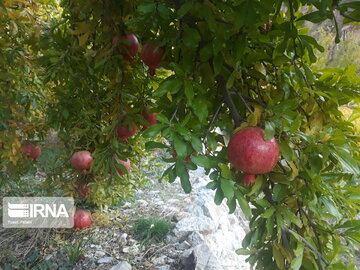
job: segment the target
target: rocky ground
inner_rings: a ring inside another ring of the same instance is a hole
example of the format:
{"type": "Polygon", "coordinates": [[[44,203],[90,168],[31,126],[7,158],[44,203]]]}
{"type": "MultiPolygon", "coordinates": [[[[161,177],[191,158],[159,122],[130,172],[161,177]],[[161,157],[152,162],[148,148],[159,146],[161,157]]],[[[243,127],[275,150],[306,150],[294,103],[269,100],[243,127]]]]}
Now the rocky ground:
{"type": "Polygon", "coordinates": [[[216,206],[213,201],[214,195],[212,190],[206,189],[207,179],[202,170],[197,170],[191,174],[191,180],[193,184],[193,190],[191,194],[185,194],[179,184],[160,183],[153,181],[137,192],[133,200],[118,208],[104,210],[94,214],[94,227],[75,232],[67,230],[51,233],[47,250],[44,250],[45,258],[50,264],[50,269],[125,270],[135,270],[139,269],[160,270],[194,269],[199,270],[226,270],[251,269],[245,261],[245,257],[236,255],[235,250],[241,247],[241,242],[245,234],[246,222],[240,211],[230,216],[226,205],[216,206]],[[154,243],[141,243],[131,229],[132,224],[140,217],[149,217],[152,216],[161,217],[172,223],[171,231],[162,242],[154,243]],[[63,265],[61,260],[64,256],[64,243],[69,243],[71,248],[67,247],[67,256],[76,253],[76,245],[83,253],[81,259],[74,268],[68,268],[63,265]]]}

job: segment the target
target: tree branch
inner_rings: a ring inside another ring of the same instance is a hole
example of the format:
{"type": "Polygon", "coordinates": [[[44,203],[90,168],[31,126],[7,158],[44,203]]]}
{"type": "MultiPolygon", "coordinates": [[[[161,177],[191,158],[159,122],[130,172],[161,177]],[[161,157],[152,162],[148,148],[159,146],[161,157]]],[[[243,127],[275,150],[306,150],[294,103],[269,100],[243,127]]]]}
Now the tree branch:
{"type": "Polygon", "coordinates": [[[234,103],[229,92],[226,87],[226,82],[222,76],[218,75],[216,78],[219,92],[221,92],[224,97],[224,100],[230,110],[231,115],[233,120],[234,120],[235,126],[236,127],[240,126],[241,123],[245,121],[240,117],[240,116],[234,103]]]}
{"type": "Polygon", "coordinates": [[[327,265],[325,266],[329,265],[329,263],[319,251],[313,246],[303,237],[296,232],[288,229],[286,228],[284,228],[281,230],[289,234],[293,234],[301,240],[305,245],[306,246],[315,253],[318,259],[318,265],[321,270],[325,270],[325,268],[322,262],[323,262],[327,265]]]}
{"type": "Polygon", "coordinates": [[[354,18],[348,15],[343,12],[340,12],[340,14],[344,17],[348,19],[356,22],[360,22],[360,19],[354,18]]]}

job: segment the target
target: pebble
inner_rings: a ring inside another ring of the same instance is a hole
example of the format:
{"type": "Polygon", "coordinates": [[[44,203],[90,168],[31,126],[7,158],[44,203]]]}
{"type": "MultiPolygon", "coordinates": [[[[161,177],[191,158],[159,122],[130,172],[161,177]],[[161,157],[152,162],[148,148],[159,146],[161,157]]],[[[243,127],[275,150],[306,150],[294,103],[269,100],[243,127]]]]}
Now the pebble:
{"type": "Polygon", "coordinates": [[[168,265],[163,265],[165,266],[160,266],[155,269],[157,270],[170,270],[170,266],[168,265]]]}
{"type": "Polygon", "coordinates": [[[128,262],[124,261],[123,261],[118,264],[111,267],[110,270],[131,270],[132,268],[132,267],[128,262]]]}
{"type": "Polygon", "coordinates": [[[131,255],[135,255],[135,254],[139,253],[139,249],[138,246],[134,245],[135,246],[128,247],[124,247],[122,250],[123,253],[127,253],[131,255]]]}
{"type": "Polygon", "coordinates": [[[103,251],[98,250],[98,251],[95,252],[94,256],[97,257],[102,257],[106,255],[107,254],[103,251]]]}
{"type": "Polygon", "coordinates": [[[99,264],[103,264],[112,262],[114,259],[113,257],[104,257],[100,259],[96,262],[99,264]]]}
{"type": "Polygon", "coordinates": [[[158,265],[160,265],[165,264],[167,257],[168,256],[163,255],[162,256],[152,259],[153,264],[158,265]]]}

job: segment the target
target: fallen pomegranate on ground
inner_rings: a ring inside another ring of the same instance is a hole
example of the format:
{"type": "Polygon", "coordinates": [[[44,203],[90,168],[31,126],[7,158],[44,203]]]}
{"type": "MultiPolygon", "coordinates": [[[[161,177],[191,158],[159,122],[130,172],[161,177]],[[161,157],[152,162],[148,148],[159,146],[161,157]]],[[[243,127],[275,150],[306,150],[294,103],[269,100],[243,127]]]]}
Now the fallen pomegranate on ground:
{"type": "Polygon", "coordinates": [[[243,184],[246,186],[251,186],[255,183],[256,177],[256,175],[252,174],[245,174],[242,179],[243,184]]]}
{"type": "Polygon", "coordinates": [[[270,172],[277,164],[279,157],[279,147],[274,137],[270,140],[264,140],[264,130],[258,127],[248,127],[239,131],[231,137],[228,147],[228,158],[233,167],[237,170],[240,170],[248,174],[262,174],[270,172]]]}
{"type": "Polygon", "coordinates": [[[71,164],[73,168],[84,173],[86,173],[91,167],[93,161],[93,157],[92,157],[90,152],[88,151],[78,151],[73,154],[71,158],[71,164]]]}
{"type": "Polygon", "coordinates": [[[133,59],[134,55],[135,57],[139,50],[139,43],[137,37],[133,34],[123,35],[120,39],[117,36],[113,38],[112,43],[121,47],[121,49],[119,49],[119,52],[124,58],[125,59],[129,61],[133,59]]]}
{"type": "MultiPolygon", "coordinates": [[[[116,158],[117,163],[121,164],[125,167],[126,171],[130,171],[131,167],[131,163],[129,159],[126,160],[128,161],[119,160],[121,159],[116,158]]],[[[125,175],[127,172],[124,171],[119,168],[116,168],[120,176],[121,175],[125,175]]]]}
{"type": "Polygon", "coordinates": [[[143,125],[142,130],[143,131],[144,131],[148,128],[156,124],[157,122],[157,113],[148,113],[148,111],[152,108],[147,107],[142,113],[143,116],[146,122],[149,124],[143,125]]]}
{"type": "Polygon", "coordinates": [[[81,210],[77,210],[74,215],[74,228],[76,229],[80,229],[85,228],[91,226],[92,222],[92,217],[90,212],[89,211],[81,210]]]}
{"type": "Polygon", "coordinates": [[[29,144],[22,146],[22,151],[25,153],[26,157],[35,161],[41,154],[41,148],[38,146],[34,144],[29,144]]]}
{"type": "Polygon", "coordinates": [[[159,43],[156,42],[152,43],[146,43],[142,49],[141,53],[141,57],[143,61],[149,68],[149,72],[152,77],[155,73],[156,68],[158,68],[164,57],[165,52],[164,48],[160,47],[159,48],[159,43]]]}

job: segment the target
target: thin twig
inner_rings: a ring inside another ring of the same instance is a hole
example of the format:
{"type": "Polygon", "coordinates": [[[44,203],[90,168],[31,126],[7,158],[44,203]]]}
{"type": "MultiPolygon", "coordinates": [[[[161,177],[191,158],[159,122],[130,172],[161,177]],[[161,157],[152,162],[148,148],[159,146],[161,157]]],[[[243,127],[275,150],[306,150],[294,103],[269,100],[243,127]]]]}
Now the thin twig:
{"type": "Polygon", "coordinates": [[[297,236],[305,245],[317,255],[318,260],[318,264],[321,270],[325,270],[325,268],[323,264],[321,263],[323,262],[327,265],[329,265],[329,263],[319,251],[313,246],[303,237],[296,232],[288,229],[286,228],[281,229],[288,234],[293,234],[297,236]]]}
{"type": "Polygon", "coordinates": [[[170,122],[170,127],[172,123],[172,122],[176,115],[179,108],[179,106],[177,106],[171,118],[169,124],[170,122]]]}
{"type": "Polygon", "coordinates": [[[211,130],[211,128],[217,117],[221,109],[223,104],[221,103],[220,105],[213,116],[209,124],[209,127],[207,132],[208,134],[211,130]]]}
{"type": "Polygon", "coordinates": [[[236,127],[240,126],[243,121],[244,123],[244,121],[240,116],[227,88],[226,87],[226,82],[222,76],[217,76],[216,78],[218,85],[218,90],[223,94],[224,98],[224,100],[230,110],[231,115],[233,120],[234,120],[235,126],[236,127]]]}
{"type": "Polygon", "coordinates": [[[360,19],[354,18],[348,15],[343,12],[340,12],[340,14],[344,17],[348,19],[356,22],[360,22],[360,19]]]}
{"type": "Polygon", "coordinates": [[[250,113],[253,113],[253,111],[246,101],[245,100],[241,93],[238,91],[236,91],[236,93],[242,101],[245,106],[250,113]]]}

